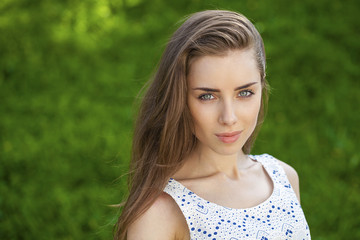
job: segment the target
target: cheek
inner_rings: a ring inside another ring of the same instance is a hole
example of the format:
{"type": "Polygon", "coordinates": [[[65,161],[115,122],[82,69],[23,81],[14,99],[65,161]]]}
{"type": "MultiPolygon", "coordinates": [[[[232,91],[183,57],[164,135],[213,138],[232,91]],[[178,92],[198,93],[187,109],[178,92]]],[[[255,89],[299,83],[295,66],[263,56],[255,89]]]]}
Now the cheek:
{"type": "Polygon", "coordinates": [[[194,125],[196,131],[199,127],[201,128],[204,123],[204,116],[206,116],[206,113],[204,113],[203,109],[200,108],[195,106],[191,106],[190,109],[190,111],[191,119],[194,125]]]}
{"type": "Polygon", "coordinates": [[[214,115],[215,115],[213,107],[207,106],[206,107],[202,104],[198,104],[193,102],[189,102],[188,107],[189,105],[189,110],[193,126],[193,134],[199,137],[199,133],[201,135],[205,133],[214,128],[214,115]]]}
{"type": "Polygon", "coordinates": [[[261,103],[261,99],[256,101],[246,106],[246,108],[245,110],[244,108],[242,113],[246,112],[245,113],[247,114],[242,114],[240,113],[242,119],[244,119],[249,125],[253,125],[256,126],[258,118],[258,117],[260,110],[261,103]]]}
{"type": "Polygon", "coordinates": [[[192,129],[192,133],[195,135],[196,135],[195,132],[198,127],[199,123],[199,120],[200,122],[201,118],[199,118],[199,110],[194,105],[192,101],[188,101],[188,108],[190,120],[193,127],[192,129]]]}
{"type": "Polygon", "coordinates": [[[257,120],[260,110],[260,102],[256,104],[253,108],[253,110],[251,114],[254,119],[257,120]]]}

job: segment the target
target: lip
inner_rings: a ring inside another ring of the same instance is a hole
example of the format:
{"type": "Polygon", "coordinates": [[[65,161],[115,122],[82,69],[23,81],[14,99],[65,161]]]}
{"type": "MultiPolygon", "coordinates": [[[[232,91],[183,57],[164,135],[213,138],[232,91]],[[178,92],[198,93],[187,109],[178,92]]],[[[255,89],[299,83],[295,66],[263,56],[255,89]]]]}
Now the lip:
{"type": "Polygon", "coordinates": [[[223,133],[215,134],[219,139],[221,141],[225,143],[233,143],[237,141],[240,136],[240,135],[242,131],[236,131],[228,133],[223,133]]]}

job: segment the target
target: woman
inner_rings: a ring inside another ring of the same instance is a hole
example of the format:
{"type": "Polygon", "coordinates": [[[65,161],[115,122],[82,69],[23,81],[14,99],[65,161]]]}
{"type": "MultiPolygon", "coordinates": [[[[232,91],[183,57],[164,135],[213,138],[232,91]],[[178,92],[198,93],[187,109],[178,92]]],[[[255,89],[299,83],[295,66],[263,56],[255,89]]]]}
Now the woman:
{"type": "Polygon", "coordinates": [[[297,173],[292,167],[266,154],[255,156],[249,155],[250,150],[263,119],[268,90],[268,85],[265,79],[265,53],[262,38],[251,22],[243,16],[235,12],[214,10],[196,13],[186,20],[183,24],[173,35],[164,53],[157,72],[143,99],[135,129],[129,186],[130,194],[117,224],[115,239],[248,239],[310,239],[310,233],[303,213],[300,206],[299,185],[297,173]]]}

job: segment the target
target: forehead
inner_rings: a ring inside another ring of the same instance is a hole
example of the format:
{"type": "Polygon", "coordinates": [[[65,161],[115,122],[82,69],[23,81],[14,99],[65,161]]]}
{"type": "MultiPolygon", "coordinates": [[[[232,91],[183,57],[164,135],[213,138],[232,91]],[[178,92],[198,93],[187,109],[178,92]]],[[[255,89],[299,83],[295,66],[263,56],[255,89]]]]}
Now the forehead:
{"type": "Polygon", "coordinates": [[[246,83],[250,81],[255,82],[260,81],[260,74],[255,57],[254,51],[251,49],[247,49],[243,50],[232,50],[223,55],[215,55],[203,56],[195,58],[190,65],[189,72],[187,78],[188,84],[189,86],[198,85],[210,85],[214,87],[220,87],[227,83],[232,84],[239,84],[246,83]]]}

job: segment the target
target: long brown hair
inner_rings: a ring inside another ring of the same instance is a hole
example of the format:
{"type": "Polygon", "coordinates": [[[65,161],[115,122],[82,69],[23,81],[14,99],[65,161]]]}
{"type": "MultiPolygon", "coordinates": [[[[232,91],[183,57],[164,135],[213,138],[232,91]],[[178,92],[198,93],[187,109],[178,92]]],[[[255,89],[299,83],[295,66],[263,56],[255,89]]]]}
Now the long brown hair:
{"type": "Polygon", "coordinates": [[[209,10],[192,14],[175,32],[169,42],[164,52],[157,71],[144,96],[140,107],[133,138],[132,155],[129,177],[129,196],[125,204],[121,215],[116,225],[114,239],[126,239],[127,229],[140,215],[145,212],[162,192],[169,178],[182,166],[184,157],[192,151],[196,145],[196,138],[193,134],[193,127],[191,117],[187,105],[187,83],[186,78],[191,61],[194,57],[224,54],[230,50],[250,48],[254,50],[263,88],[262,102],[258,118],[258,124],[255,130],[243,147],[244,154],[249,153],[264,117],[264,111],[267,100],[268,87],[265,77],[265,69],[266,65],[264,45],[260,35],[252,23],[241,14],[229,11],[215,10],[209,10]]]}

